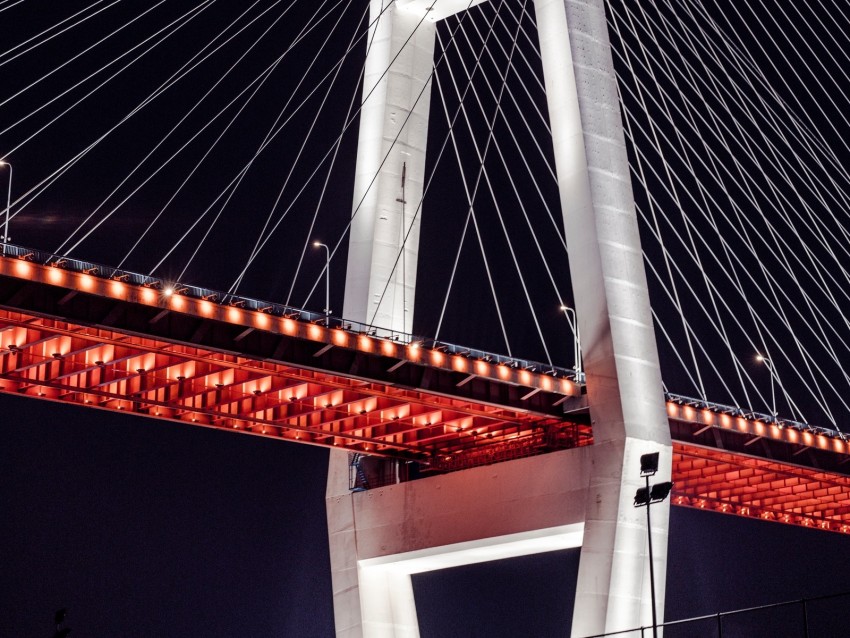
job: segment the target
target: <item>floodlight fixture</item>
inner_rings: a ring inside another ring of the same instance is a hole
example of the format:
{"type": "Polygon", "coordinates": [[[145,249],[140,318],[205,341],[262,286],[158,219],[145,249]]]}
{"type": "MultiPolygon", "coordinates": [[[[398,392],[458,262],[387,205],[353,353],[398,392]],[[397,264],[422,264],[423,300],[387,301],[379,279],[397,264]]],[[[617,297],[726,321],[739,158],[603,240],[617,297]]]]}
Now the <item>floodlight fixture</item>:
{"type": "Polygon", "coordinates": [[[640,474],[643,477],[652,476],[658,471],[659,457],[658,451],[653,453],[643,454],[640,458],[641,467],[640,474]]]}

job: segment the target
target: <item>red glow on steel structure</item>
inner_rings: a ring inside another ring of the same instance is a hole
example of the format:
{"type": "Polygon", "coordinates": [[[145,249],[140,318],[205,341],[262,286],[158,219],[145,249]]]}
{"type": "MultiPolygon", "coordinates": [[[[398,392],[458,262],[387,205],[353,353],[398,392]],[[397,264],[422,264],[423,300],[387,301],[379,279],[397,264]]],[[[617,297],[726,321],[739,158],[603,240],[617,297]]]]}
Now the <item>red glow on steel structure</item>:
{"type": "MultiPolygon", "coordinates": [[[[533,366],[484,357],[379,332],[322,315],[319,320],[304,320],[303,313],[231,300],[224,304],[214,293],[200,295],[184,286],[154,281],[134,282],[129,274],[98,276],[98,267],[65,268],[63,260],[36,262],[29,251],[14,258],[0,256],[0,391],[308,444],[347,449],[359,453],[420,462],[433,470],[448,471],[593,443],[592,430],[580,386],[558,370],[543,373],[533,366]]],[[[699,404],[669,401],[666,408],[674,440],[673,504],[850,534],[850,446],[843,438],[825,430],[699,404]]]]}

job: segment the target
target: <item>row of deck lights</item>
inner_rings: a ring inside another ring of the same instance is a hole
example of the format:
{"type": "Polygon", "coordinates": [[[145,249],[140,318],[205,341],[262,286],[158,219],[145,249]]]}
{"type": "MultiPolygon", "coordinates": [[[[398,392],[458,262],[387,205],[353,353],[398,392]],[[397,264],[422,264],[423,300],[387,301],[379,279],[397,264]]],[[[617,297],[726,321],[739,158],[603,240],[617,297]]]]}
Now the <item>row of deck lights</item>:
{"type": "MultiPolygon", "coordinates": [[[[495,361],[488,357],[472,358],[466,353],[449,353],[444,351],[445,347],[438,345],[429,349],[420,341],[399,344],[396,340],[376,337],[368,332],[353,332],[345,326],[334,328],[311,322],[307,329],[307,337],[316,341],[323,341],[328,330],[331,344],[342,347],[354,347],[365,352],[377,352],[385,356],[398,357],[400,346],[405,348],[407,358],[415,363],[421,361],[424,352],[428,353],[429,363],[438,367],[447,367],[447,362],[454,371],[488,377],[494,372],[497,378],[507,382],[515,371],[520,384],[532,386],[534,367],[512,359],[495,361]],[[352,336],[357,340],[352,345],[352,336]]],[[[218,302],[210,296],[196,298],[184,295],[188,289],[178,284],[170,284],[159,281],[152,281],[140,287],[140,298],[143,303],[154,304],[165,299],[174,310],[181,311],[187,310],[186,299],[194,299],[202,316],[212,317],[215,305],[228,308],[227,319],[234,323],[246,324],[243,313],[248,312],[254,317],[254,327],[268,330],[271,326],[271,316],[277,316],[272,305],[254,311],[242,308],[247,300],[233,299],[228,302],[218,302]]],[[[562,377],[554,370],[537,373],[541,389],[569,394],[574,393],[574,386],[566,377],[562,377]]],[[[118,298],[126,298],[127,292],[126,275],[109,277],[111,283],[107,293],[118,298]]],[[[64,283],[64,259],[49,264],[48,280],[58,286],[64,283]]],[[[95,279],[108,279],[97,275],[95,268],[80,273],[80,288],[93,291],[95,279]]],[[[282,333],[294,336],[297,332],[295,318],[284,310],[281,315],[284,320],[282,333]]],[[[32,255],[24,255],[18,261],[16,272],[19,276],[28,277],[32,272],[28,260],[32,255]]]]}
{"type": "Polygon", "coordinates": [[[834,440],[836,446],[847,448],[847,438],[842,432],[796,422],[789,421],[755,413],[747,413],[742,410],[734,408],[724,409],[695,401],[672,397],[667,402],[668,415],[672,418],[681,418],[686,421],[704,424],[706,426],[718,426],[731,430],[734,422],[743,432],[751,425],[757,430],[761,430],[769,426],[777,431],[787,430],[811,436],[828,438],[834,440]]]}

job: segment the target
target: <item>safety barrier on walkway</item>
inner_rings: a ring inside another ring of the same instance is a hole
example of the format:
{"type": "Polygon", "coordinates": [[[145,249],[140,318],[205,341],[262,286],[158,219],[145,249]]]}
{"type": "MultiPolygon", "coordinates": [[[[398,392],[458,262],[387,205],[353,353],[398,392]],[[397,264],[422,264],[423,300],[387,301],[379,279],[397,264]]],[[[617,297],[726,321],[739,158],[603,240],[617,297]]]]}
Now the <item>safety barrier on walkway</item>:
{"type": "MultiPolygon", "coordinates": [[[[831,638],[847,635],[846,609],[850,601],[850,591],[831,595],[793,600],[661,623],[657,627],[657,635],[667,638],[751,638],[755,636],[781,636],[789,638],[831,638]]],[[[651,625],[590,636],[585,638],[653,638],[654,629],[651,625]]]]}

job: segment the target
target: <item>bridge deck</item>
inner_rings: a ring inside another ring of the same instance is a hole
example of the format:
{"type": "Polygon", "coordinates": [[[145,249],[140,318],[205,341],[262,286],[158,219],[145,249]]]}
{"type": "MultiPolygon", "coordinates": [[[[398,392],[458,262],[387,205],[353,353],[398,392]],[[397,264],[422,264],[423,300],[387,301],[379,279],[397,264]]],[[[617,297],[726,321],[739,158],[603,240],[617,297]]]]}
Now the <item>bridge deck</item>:
{"type": "MultiPolygon", "coordinates": [[[[230,430],[424,463],[427,469],[442,471],[592,443],[589,415],[581,406],[581,389],[565,371],[546,370],[485,355],[478,357],[436,344],[429,345],[310,314],[231,299],[225,304],[155,280],[135,284],[124,272],[102,277],[95,268],[31,261],[34,255],[21,250],[16,257],[0,257],[0,391],[230,430]]],[[[850,533],[850,449],[843,439],[819,428],[804,429],[671,401],[667,407],[674,441],[675,504],[850,533]]]]}

